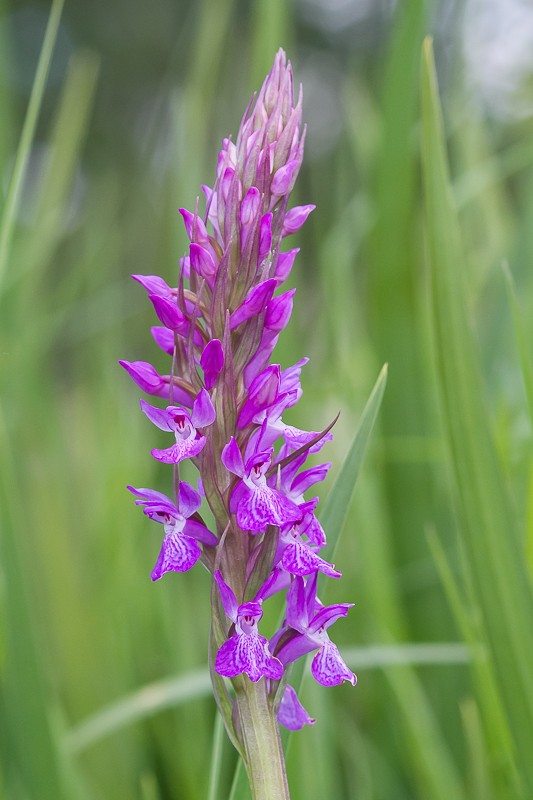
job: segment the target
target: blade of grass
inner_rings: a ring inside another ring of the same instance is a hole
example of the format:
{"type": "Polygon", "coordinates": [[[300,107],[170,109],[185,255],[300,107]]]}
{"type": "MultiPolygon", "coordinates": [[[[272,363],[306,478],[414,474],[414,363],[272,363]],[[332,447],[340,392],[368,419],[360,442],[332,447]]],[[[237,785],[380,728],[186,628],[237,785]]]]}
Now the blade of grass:
{"type": "Polygon", "coordinates": [[[28,159],[34,136],[37,121],[42,102],[45,87],[60,21],[64,0],[53,0],[41,51],[33,84],[27,111],[16,155],[12,174],[9,182],[5,206],[0,227],[0,290],[2,283],[9,254],[16,216],[18,210],[28,159]]]}
{"type": "Polygon", "coordinates": [[[533,661],[533,602],[514,516],[493,441],[489,416],[486,410],[478,359],[466,309],[462,270],[464,259],[456,215],[452,200],[440,107],[431,42],[428,38],[424,43],[422,63],[422,134],[429,259],[432,278],[435,353],[447,437],[450,448],[463,522],[462,537],[474,588],[481,613],[484,636],[513,739],[518,766],[528,793],[533,794],[533,692],[530,676],[530,666],[533,661]]]}
{"type": "Polygon", "coordinates": [[[222,767],[222,757],[225,738],[225,730],[223,721],[221,715],[217,714],[215,718],[213,739],[213,743],[211,759],[209,781],[208,796],[207,800],[217,800],[220,796],[219,792],[222,767]]]}
{"type": "MultiPolygon", "coordinates": [[[[78,753],[124,727],[168,709],[210,695],[211,685],[207,670],[198,669],[179,676],[151,683],[97,712],[89,718],[75,725],[65,736],[65,749],[71,753],[78,753]]],[[[348,648],[344,654],[347,665],[362,670],[381,669],[403,665],[431,665],[435,666],[466,663],[469,659],[468,651],[461,643],[409,643],[398,645],[377,645],[348,648]]]]}

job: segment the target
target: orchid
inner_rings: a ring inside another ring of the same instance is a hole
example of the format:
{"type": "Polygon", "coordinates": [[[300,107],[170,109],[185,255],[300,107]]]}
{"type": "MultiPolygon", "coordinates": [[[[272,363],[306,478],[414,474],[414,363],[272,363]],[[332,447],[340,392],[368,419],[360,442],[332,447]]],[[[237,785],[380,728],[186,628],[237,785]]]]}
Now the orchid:
{"type": "Polygon", "coordinates": [[[305,134],[301,127],[302,93],[295,100],[291,66],[281,49],[262,87],[247,110],[235,142],[225,138],[219,156],[214,186],[204,186],[205,211],[180,209],[189,243],[173,286],[154,274],[131,276],[145,289],[160,324],[151,329],[156,346],[173,361],[163,376],[148,362],[119,362],[145,394],[167,401],[164,408],[141,399],[141,410],[156,427],[173,438],[167,447],[150,451],[156,460],[173,466],[174,501],[157,490],[128,487],[147,516],[164,525],[164,540],[151,577],[155,581],[167,572],[187,572],[200,561],[213,575],[211,653],[210,664],[215,696],[232,740],[238,744],[257,798],[289,798],[277,722],[295,730],[314,723],[286,681],[289,664],[315,650],[311,673],[324,686],[356,681],[326,632],[336,619],[345,616],[351,604],[324,607],[316,596],[317,574],[336,579],[342,574],[319,554],[327,538],[315,514],[318,498],[306,499],[305,494],[326,477],[331,464],[308,465],[308,459],[331,441],[330,425],[321,431],[306,431],[287,423],[283,417],[297,405],[302,393],[300,378],[307,357],[286,368],[271,360],[278,338],[289,322],[293,308],[295,289],[280,289],[289,276],[299,249],[280,251],[284,238],[298,232],[315,206],[287,206],[302,163],[305,134]],[[287,606],[282,626],[269,637],[262,631],[263,603],[286,590],[287,606]],[[180,466],[189,459],[199,472],[199,493],[180,478],[180,466]],[[204,501],[211,511],[213,531],[209,530],[199,512],[204,501]],[[273,764],[267,794],[263,760],[273,764]],[[265,758],[257,759],[254,742],[262,742],[265,758]]]}

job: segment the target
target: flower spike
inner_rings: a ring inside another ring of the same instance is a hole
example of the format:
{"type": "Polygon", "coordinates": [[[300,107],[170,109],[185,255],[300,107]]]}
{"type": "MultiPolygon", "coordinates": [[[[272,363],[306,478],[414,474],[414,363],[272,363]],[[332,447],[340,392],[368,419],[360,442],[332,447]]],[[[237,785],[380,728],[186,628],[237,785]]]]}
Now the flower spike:
{"type": "Polygon", "coordinates": [[[297,233],[316,206],[310,204],[290,207],[290,197],[302,164],[305,136],[302,124],[302,92],[294,94],[292,66],[280,49],[269,74],[245,111],[236,139],[224,138],[211,184],[202,186],[205,205],[198,200],[192,210],[179,209],[189,242],[173,277],[132,275],[148,296],[160,323],[150,329],[160,357],[168,360],[164,375],[144,361],[120,361],[139,389],[163,402],[140,400],[141,412],[169,438],[165,448],[150,451],[155,459],[167,466],[173,498],[155,489],[127,487],[147,517],[163,526],[162,544],[151,577],[155,582],[168,572],[188,572],[199,562],[212,574],[212,623],[210,665],[214,691],[229,734],[244,758],[255,791],[267,781],[273,797],[289,800],[277,724],[296,731],[315,722],[299,702],[295,689],[286,683],[286,669],[299,658],[314,652],[311,668],[314,678],[326,687],[357,680],[328,636],[332,623],[346,615],[352,604],[323,605],[317,595],[317,577],[340,579],[341,573],[321,555],[327,537],[317,517],[318,498],[305,496],[326,477],[331,464],[314,462],[315,455],[332,439],[331,427],[320,420],[311,431],[300,429],[293,414],[302,394],[301,373],[307,357],[284,369],[275,359],[274,350],[293,313],[295,289],[287,285],[299,248],[281,250],[285,238],[297,233]],[[267,638],[262,631],[264,606],[274,594],[285,598],[286,604],[282,625],[267,638]],[[260,773],[264,765],[249,752],[250,741],[268,742],[269,776],[260,773]],[[198,470],[198,490],[180,478],[198,470]],[[211,530],[205,525],[201,508],[208,510],[211,530]]]}

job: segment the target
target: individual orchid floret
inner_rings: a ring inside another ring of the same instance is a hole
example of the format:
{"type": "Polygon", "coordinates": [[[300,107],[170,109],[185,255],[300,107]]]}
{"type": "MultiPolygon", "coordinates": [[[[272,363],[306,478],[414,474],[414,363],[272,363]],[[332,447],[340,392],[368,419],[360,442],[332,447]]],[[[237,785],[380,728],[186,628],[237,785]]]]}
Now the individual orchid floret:
{"type": "Polygon", "coordinates": [[[200,361],[200,365],[204,373],[204,382],[207,390],[211,390],[214,386],[219,375],[224,365],[224,356],[222,344],[219,339],[211,339],[203,350],[200,361]]]}
{"type": "Polygon", "coordinates": [[[311,672],[316,681],[325,686],[334,686],[348,680],[354,686],[357,681],[355,674],[347,667],[334,643],[330,640],[327,630],[336,620],[347,615],[349,609],[354,604],[338,604],[326,607],[321,606],[316,597],[317,572],[305,584],[303,577],[296,576],[287,595],[287,625],[294,630],[294,636],[287,638],[276,654],[285,666],[291,663],[307,653],[318,650],[312,661],[311,672]]]}
{"type": "Polygon", "coordinates": [[[245,464],[236,441],[233,436],[222,452],[222,461],[228,470],[242,479],[236,487],[231,498],[230,508],[236,515],[237,523],[243,531],[262,531],[269,525],[283,525],[300,519],[301,513],[299,507],[278,491],[267,485],[266,473],[271,464],[273,449],[254,454],[245,464]]]}
{"type": "Polygon", "coordinates": [[[334,566],[320,557],[309,543],[304,542],[303,536],[308,527],[307,519],[282,527],[280,531],[278,555],[274,562],[279,564],[283,569],[295,576],[306,576],[319,571],[332,578],[340,578],[341,574],[334,566]]]}
{"type": "Polygon", "coordinates": [[[222,602],[226,615],[234,625],[234,631],[232,635],[219,649],[215,660],[215,669],[220,675],[230,678],[243,673],[247,675],[253,683],[264,677],[279,681],[284,672],[282,663],[270,653],[268,640],[258,633],[258,623],[263,615],[261,602],[252,601],[239,606],[233,592],[223,579],[219,570],[213,575],[219,587],[222,602]]]}
{"type": "Polygon", "coordinates": [[[203,428],[212,424],[215,419],[215,411],[207,391],[203,388],[194,401],[191,414],[186,408],[179,406],[169,406],[164,410],[155,407],[141,399],[141,408],[151,422],[162,430],[173,432],[176,440],[175,444],[165,450],[153,449],[151,454],[160,462],[177,464],[185,458],[192,458],[198,455],[204,447],[206,438],[198,432],[198,428],[203,428]]]}
{"type": "Polygon", "coordinates": [[[147,362],[141,361],[130,362],[121,359],[119,363],[128,373],[137,385],[145,392],[151,395],[169,399],[172,391],[172,399],[187,407],[192,406],[193,396],[186,390],[174,379],[167,375],[160,375],[154,367],[147,362]]]}
{"type": "Polygon", "coordinates": [[[293,731],[301,730],[306,725],[311,726],[315,724],[316,720],[310,716],[301,703],[293,686],[287,685],[283,694],[278,711],[278,721],[287,729],[293,731]]]}
{"type": "Polygon", "coordinates": [[[282,232],[283,237],[290,235],[298,231],[302,227],[310,213],[315,209],[316,205],[307,205],[305,206],[298,206],[293,208],[286,214],[283,225],[282,232]]]}
{"type": "Polygon", "coordinates": [[[189,518],[201,507],[201,497],[190,485],[182,481],[179,488],[177,506],[164,494],[150,489],[127,487],[137,498],[136,504],[144,506],[143,511],[150,518],[164,525],[165,533],[159,555],[151,575],[153,581],[157,580],[168,571],[185,572],[191,569],[201,557],[201,549],[198,542],[208,546],[216,546],[218,540],[201,522],[189,518]]]}

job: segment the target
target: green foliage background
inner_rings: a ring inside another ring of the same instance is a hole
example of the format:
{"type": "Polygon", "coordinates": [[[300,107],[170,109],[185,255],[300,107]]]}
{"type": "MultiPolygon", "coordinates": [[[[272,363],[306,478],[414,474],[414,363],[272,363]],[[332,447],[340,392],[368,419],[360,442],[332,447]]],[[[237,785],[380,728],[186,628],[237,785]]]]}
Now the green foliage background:
{"type": "Polygon", "coordinates": [[[124,484],[165,487],[168,476],[148,455],[155,434],[139,412],[136,389],[116,363],[119,358],[160,362],[147,330],[154,321],[143,291],[128,278],[131,273],[161,274],[170,281],[186,243],[177,207],[193,207],[201,183],[212,183],[220,139],[235,133],[248,98],[267,72],[278,46],[286,47],[297,78],[335,67],[339,104],[322,109],[319,95],[308,93],[303,113],[316,121],[325,112],[335,140],[328,146],[313,146],[314,125],[295,201],[318,205],[298,239],[301,250],[292,276],[297,289],[295,312],[278,350],[283,366],[309,355],[295,425],[320,430],[342,409],[328,457],[335,463],[324,500],[343,461],[380,368],[387,361],[390,374],[379,418],[335,556],[344,578],[328,588],[327,600],[357,602],[349,618],[334,635],[360,683],[328,690],[304,679],[302,698],[318,724],[292,737],[287,762],[293,798],[349,800],[504,800],[533,797],[532,591],[533,541],[531,314],[533,299],[529,213],[533,203],[531,118],[504,122],[485,117],[464,93],[457,23],[442,13],[443,4],[406,0],[375,15],[372,26],[337,38],[313,26],[302,5],[283,0],[91,3],[54,1],[3,7],[0,54],[0,159],[4,186],[0,250],[0,800],[160,800],[228,797],[237,758],[218,728],[205,674],[210,579],[201,569],[152,584],[148,576],[159,546],[159,534],[133,506],[124,484]],[[421,40],[433,32],[446,121],[443,129],[430,43],[421,40]]]}

